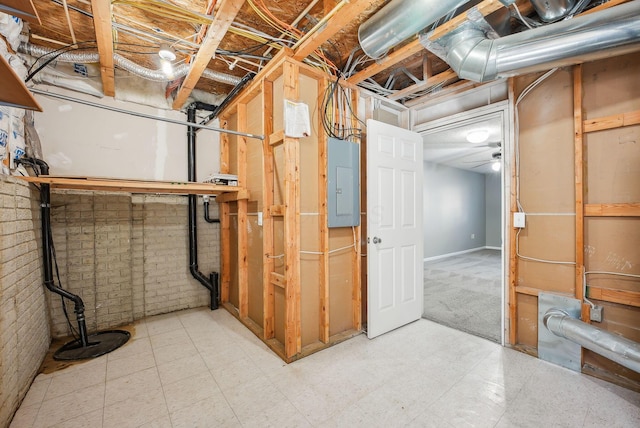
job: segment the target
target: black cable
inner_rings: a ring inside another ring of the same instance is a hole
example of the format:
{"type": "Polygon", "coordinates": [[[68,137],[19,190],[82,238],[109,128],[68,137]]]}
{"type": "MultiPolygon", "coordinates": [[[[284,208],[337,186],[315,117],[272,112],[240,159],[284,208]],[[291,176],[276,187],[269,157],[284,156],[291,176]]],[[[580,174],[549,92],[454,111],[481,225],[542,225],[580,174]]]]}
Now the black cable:
{"type": "MultiPolygon", "coordinates": [[[[48,55],[54,55],[50,58],[49,58],[41,65],[35,70],[28,75],[25,79],[25,83],[30,81],[35,75],[48,65],[59,57],[59,56],[72,50],[79,50],[77,49],[69,49],[78,44],[73,44],[67,46],[42,55],[36,59],[36,60],[29,69],[29,72],[37,62],[42,58],[48,55]]],[[[81,42],[84,43],[96,43],[94,42],[81,42]]]]}

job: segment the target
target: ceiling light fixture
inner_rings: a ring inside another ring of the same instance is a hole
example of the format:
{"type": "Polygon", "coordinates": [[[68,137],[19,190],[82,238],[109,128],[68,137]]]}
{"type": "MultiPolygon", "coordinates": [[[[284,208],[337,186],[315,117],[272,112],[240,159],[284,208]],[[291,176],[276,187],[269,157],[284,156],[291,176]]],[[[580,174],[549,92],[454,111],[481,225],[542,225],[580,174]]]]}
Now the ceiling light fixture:
{"type": "Polygon", "coordinates": [[[176,55],[172,48],[169,45],[165,44],[161,44],[158,53],[161,59],[166,60],[170,62],[175,60],[176,59],[176,55]]]}
{"type": "Polygon", "coordinates": [[[489,132],[485,129],[477,129],[479,130],[474,130],[469,132],[466,136],[466,140],[471,143],[477,144],[485,142],[489,137],[489,132]]]}
{"type": "Polygon", "coordinates": [[[173,78],[174,74],[173,66],[170,61],[165,59],[161,59],[161,67],[163,72],[167,77],[172,78],[173,78]]]}
{"type": "Polygon", "coordinates": [[[494,162],[493,162],[491,166],[492,170],[498,172],[496,171],[500,171],[501,167],[501,163],[498,161],[494,162]]]}

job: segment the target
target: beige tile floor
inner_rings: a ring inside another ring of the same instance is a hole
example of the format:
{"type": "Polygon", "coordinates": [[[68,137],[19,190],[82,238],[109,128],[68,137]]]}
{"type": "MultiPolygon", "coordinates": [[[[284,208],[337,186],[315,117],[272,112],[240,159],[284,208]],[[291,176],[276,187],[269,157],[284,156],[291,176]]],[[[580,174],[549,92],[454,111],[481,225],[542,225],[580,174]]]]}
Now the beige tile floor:
{"type": "Polygon", "coordinates": [[[640,394],[547,363],[487,341],[428,321],[422,320],[372,340],[360,336],[291,364],[286,365],[227,312],[197,309],[149,318],[136,324],[136,334],[128,344],[108,355],[50,374],[41,374],[36,378],[10,427],[397,427],[640,427],[640,394]]]}

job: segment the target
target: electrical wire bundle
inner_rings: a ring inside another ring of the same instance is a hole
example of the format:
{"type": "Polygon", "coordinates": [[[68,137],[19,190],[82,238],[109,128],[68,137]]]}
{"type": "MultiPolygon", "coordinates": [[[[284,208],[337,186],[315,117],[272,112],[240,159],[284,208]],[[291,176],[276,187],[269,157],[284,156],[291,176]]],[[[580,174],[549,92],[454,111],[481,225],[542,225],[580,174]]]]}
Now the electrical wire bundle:
{"type": "Polygon", "coordinates": [[[339,76],[335,81],[331,81],[327,87],[323,95],[322,106],[322,123],[325,131],[329,137],[345,140],[358,141],[362,138],[362,128],[357,124],[366,125],[357,116],[354,111],[352,105],[352,90],[341,85],[339,76]]]}

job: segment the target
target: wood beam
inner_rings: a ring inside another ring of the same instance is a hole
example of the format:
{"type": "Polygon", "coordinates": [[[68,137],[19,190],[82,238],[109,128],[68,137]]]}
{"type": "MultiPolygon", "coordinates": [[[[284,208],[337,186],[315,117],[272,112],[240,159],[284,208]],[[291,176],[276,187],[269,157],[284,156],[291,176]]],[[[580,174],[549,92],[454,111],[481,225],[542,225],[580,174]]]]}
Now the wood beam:
{"type": "Polygon", "coordinates": [[[110,0],[91,0],[92,13],[100,63],[101,76],[103,87],[103,91],[106,96],[115,97],[115,81],[113,41],[111,11],[111,4],[110,0]]]}
{"type": "Polygon", "coordinates": [[[356,84],[389,68],[390,68],[409,57],[425,49],[420,43],[417,38],[407,44],[379,60],[374,64],[360,71],[346,80],[350,83],[356,84]]]}
{"type": "Polygon", "coordinates": [[[583,123],[585,133],[600,131],[604,130],[613,129],[640,124],[640,110],[630,112],[592,119],[585,120],[583,123]]]}
{"type": "Polygon", "coordinates": [[[375,3],[375,0],[342,0],[315,26],[313,30],[300,40],[295,48],[293,58],[299,61],[303,60],[324,43],[340,31],[347,25],[375,3]]]}
{"type": "MultiPolygon", "coordinates": [[[[583,181],[584,177],[584,146],[583,123],[583,84],[582,65],[578,65],[573,68],[573,90],[574,98],[573,102],[574,112],[574,173],[575,195],[575,258],[576,262],[575,271],[575,298],[583,302],[583,293],[582,280],[584,265],[584,204],[585,190],[583,181]]],[[[589,316],[581,321],[589,322],[589,316]]]]}
{"type": "Polygon", "coordinates": [[[592,299],[615,303],[631,306],[640,307],[640,292],[624,290],[619,290],[589,286],[588,289],[588,297],[592,299]]]}
{"type": "MultiPolygon", "coordinates": [[[[431,42],[438,39],[454,30],[468,19],[469,15],[469,11],[466,11],[441,25],[434,30],[428,37],[431,42]]],[[[479,12],[483,16],[487,16],[505,6],[498,0],[484,0],[473,8],[474,12],[479,12]]]]}
{"type": "Polygon", "coordinates": [[[173,109],[180,109],[191,93],[212,58],[215,54],[215,52],[240,9],[246,0],[221,0],[217,8],[213,22],[209,27],[206,35],[202,43],[178,92],[173,104],[173,109]]]}
{"type": "MultiPolygon", "coordinates": [[[[299,139],[295,138],[285,137],[284,142],[284,196],[286,207],[284,218],[285,266],[286,287],[285,292],[285,341],[284,345],[287,359],[301,352],[301,311],[300,304],[301,300],[300,239],[300,160],[299,139]]],[[[292,100],[298,99],[299,93],[299,67],[295,63],[286,61],[283,65],[284,77],[284,98],[292,100]]]]}
{"type": "Polygon", "coordinates": [[[614,204],[585,204],[585,216],[592,217],[640,217],[640,203],[618,203],[614,204]]]}
{"type": "Polygon", "coordinates": [[[458,79],[458,77],[454,70],[449,69],[438,74],[431,79],[408,87],[402,90],[398,91],[393,94],[388,96],[387,98],[393,100],[398,100],[406,97],[413,94],[430,88],[441,84],[445,84],[448,80],[458,79]]]}

